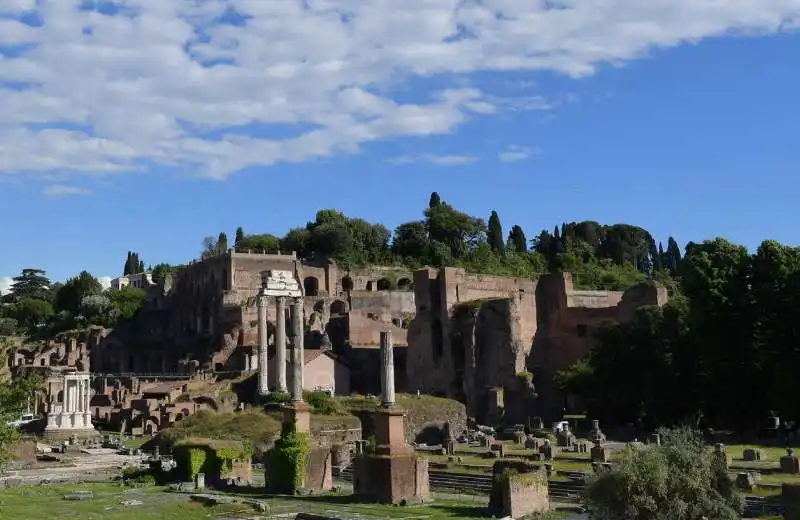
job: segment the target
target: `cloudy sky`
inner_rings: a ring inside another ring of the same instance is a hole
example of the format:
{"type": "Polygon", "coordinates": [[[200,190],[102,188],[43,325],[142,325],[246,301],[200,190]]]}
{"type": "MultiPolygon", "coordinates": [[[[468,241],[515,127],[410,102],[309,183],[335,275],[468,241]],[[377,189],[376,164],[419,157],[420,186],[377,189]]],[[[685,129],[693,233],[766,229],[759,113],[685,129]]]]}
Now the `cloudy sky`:
{"type": "Polygon", "coordinates": [[[329,207],[392,226],[419,217],[432,189],[464,211],[485,217],[496,208],[506,228],[520,223],[531,235],[563,221],[584,219],[640,224],[662,240],[673,234],[682,243],[720,235],[754,247],[765,237],[796,243],[798,148],[800,73],[800,0],[117,0],[0,0],[0,275],[11,277],[25,267],[40,267],[59,280],[86,269],[101,277],[120,274],[128,250],[138,251],[146,263],[186,261],[199,255],[202,237],[243,226],[247,232],[282,233],[313,218],[316,209],[329,207]]]}

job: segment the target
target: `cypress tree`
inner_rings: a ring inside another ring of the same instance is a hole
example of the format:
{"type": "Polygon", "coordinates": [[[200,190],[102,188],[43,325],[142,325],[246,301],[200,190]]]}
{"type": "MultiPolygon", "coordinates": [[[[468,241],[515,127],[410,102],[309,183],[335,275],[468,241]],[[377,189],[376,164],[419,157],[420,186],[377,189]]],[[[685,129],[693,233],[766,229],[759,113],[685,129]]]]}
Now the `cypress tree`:
{"type": "Polygon", "coordinates": [[[502,252],[504,248],[502,226],[498,215],[496,211],[493,210],[488,221],[488,228],[487,237],[489,245],[492,251],[497,252],[502,252]]]}
{"type": "Polygon", "coordinates": [[[436,192],[432,192],[430,197],[429,204],[429,208],[433,208],[438,206],[441,205],[441,199],[438,193],[436,192]]]}
{"type": "Polygon", "coordinates": [[[527,253],[528,251],[527,240],[523,230],[519,225],[514,225],[510,231],[508,241],[515,252],[520,253],[527,253]]]}
{"type": "Polygon", "coordinates": [[[224,252],[228,250],[228,240],[227,236],[225,232],[220,232],[217,240],[216,247],[217,252],[224,252]]]}
{"type": "Polygon", "coordinates": [[[145,267],[144,262],[140,260],[137,267],[137,273],[141,273],[145,272],[145,267]]]}
{"type": "Polygon", "coordinates": [[[131,269],[132,253],[133,252],[129,251],[127,253],[127,257],[125,262],[123,272],[123,276],[127,276],[127,275],[131,274],[131,269]]]}
{"type": "Polygon", "coordinates": [[[245,236],[243,229],[240,225],[236,230],[235,235],[235,245],[240,243],[240,242],[244,240],[245,236]]]}
{"type": "Polygon", "coordinates": [[[681,261],[681,251],[679,246],[674,238],[670,236],[668,240],[668,244],[666,253],[667,259],[666,265],[672,274],[677,274],[681,261]]]}

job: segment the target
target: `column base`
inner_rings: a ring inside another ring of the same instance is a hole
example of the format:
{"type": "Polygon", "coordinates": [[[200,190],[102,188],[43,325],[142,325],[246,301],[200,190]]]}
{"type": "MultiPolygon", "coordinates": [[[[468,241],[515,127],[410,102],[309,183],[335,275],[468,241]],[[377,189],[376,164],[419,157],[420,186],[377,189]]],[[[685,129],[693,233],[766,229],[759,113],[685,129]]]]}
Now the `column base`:
{"type": "Polygon", "coordinates": [[[310,433],[311,431],[310,422],[311,408],[306,402],[300,402],[298,403],[289,403],[283,407],[283,422],[284,426],[291,426],[296,432],[305,433],[310,433]]]}

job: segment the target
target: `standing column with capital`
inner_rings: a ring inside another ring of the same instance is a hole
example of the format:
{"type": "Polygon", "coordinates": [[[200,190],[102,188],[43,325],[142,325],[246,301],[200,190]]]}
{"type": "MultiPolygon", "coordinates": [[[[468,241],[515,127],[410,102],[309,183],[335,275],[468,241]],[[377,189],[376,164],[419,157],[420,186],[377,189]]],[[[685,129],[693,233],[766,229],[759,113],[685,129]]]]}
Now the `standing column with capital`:
{"type": "Polygon", "coordinates": [[[295,403],[303,402],[303,397],[302,393],[303,389],[304,341],[303,306],[303,297],[296,297],[292,303],[291,308],[292,340],[292,377],[291,400],[295,403]]]}
{"type": "Polygon", "coordinates": [[[276,322],[276,333],[275,337],[276,349],[275,361],[277,376],[276,374],[277,385],[276,390],[279,392],[287,392],[286,355],[286,297],[281,296],[276,298],[276,309],[277,313],[276,322]]]}
{"type": "Polygon", "coordinates": [[[268,339],[267,316],[267,297],[262,291],[257,297],[258,321],[258,345],[259,367],[257,391],[259,396],[265,396],[269,393],[268,384],[268,339]]]}
{"type": "Polygon", "coordinates": [[[381,366],[380,380],[381,378],[381,406],[385,408],[390,408],[396,405],[394,366],[392,337],[390,331],[381,331],[380,336],[381,366]]]}

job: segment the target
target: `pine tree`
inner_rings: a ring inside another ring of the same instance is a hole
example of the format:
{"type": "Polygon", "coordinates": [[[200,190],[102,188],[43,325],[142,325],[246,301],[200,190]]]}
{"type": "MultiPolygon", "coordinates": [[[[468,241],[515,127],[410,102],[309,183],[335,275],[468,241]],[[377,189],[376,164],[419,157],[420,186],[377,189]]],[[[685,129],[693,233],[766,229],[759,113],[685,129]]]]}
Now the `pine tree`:
{"type": "Polygon", "coordinates": [[[224,252],[228,250],[228,240],[226,232],[220,232],[217,240],[216,247],[217,252],[224,252]]]}
{"type": "Polygon", "coordinates": [[[438,193],[436,192],[432,192],[429,202],[429,208],[433,208],[438,206],[441,205],[441,199],[438,193]]]}
{"type": "Polygon", "coordinates": [[[244,240],[245,236],[243,229],[240,225],[236,230],[235,235],[235,245],[240,243],[240,242],[244,240]]]}
{"type": "Polygon", "coordinates": [[[559,240],[561,239],[561,236],[560,231],[558,226],[555,226],[554,228],[553,235],[554,239],[559,240]]]}
{"type": "Polygon", "coordinates": [[[523,230],[519,225],[514,225],[511,230],[509,234],[508,241],[515,252],[520,253],[527,253],[528,251],[527,240],[523,230]]]}
{"type": "Polygon", "coordinates": [[[498,215],[496,211],[493,210],[488,221],[488,226],[487,237],[489,245],[492,251],[497,252],[502,252],[504,249],[502,226],[498,215]]]}
{"type": "Polygon", "coordinates": [[[657,264],[657,268],[660,269],[664,269],[665,265],[665,255],[663,247],[663,243],[659,242],[658,249],[657,264]]]}

